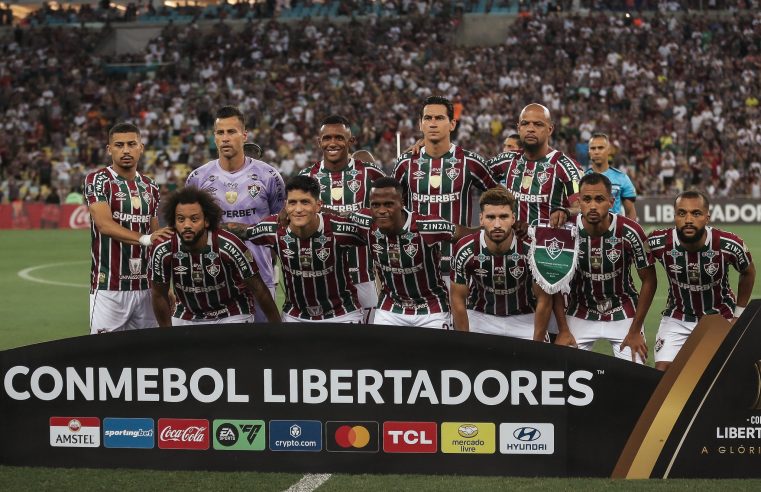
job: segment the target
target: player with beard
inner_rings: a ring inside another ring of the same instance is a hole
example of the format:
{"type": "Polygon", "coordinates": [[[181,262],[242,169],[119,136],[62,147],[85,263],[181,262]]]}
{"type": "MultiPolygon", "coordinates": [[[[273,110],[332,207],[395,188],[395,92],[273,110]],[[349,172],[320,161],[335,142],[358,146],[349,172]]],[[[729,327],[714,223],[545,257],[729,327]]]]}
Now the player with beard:
{"type": "Polygon", "coordinates": [[[464,237],[455,245],[450,298],[455,330],[510,336],[531,340],[544,341],[552,307],[552,297],[536,285],[532,278],[526,257],[530,245],[518,239],[512,228],[515,218],[513,213],[514,199],[502,186],[485,191],[480,198],[480,222],[482,230],[464,237]]]}
{"type": "Polygon", "coordinates": [[[119,123],[110,129],[107,151],[112,161],[111,165],[88,174],[85,180],[84,193],[91,216],[91,239],[90,332],[94,334],[117,330],[150,328],[157,327],[157,322],[151,309],[148,276],[149,248],[153,241],[170,237],[173,232],[168,228],[159,228],[157,214],[159,206],[159,191],[154,181],[138,172],[137,168],[143,149],[139,129],[130,123],[119,123]]]}
{"type": "MultiPolygon", "coordinates": [[[[277,213],[283,208],[285,197],[284,182],[278,171],[266,163],[245,155],[244,147],[248,135],[243,115],[235,106],[224,106],[217,111],[214,126],[214,140],[220,157],[207,163],[190,173],[185,184],[209,191],[216,199],[223,211],[221,227],[235,233],[239,238],[243,239],[247,228],[257,223],[264,217],[277,213]]],[[[259,274],[274,296],[274,270],[270,251],[266,248],[251,244],[247,244],[259,268],[259,274]]],[[[264,311],[259,305],[256,314],[256,322],[265,322],[264,311]]]]}
{"type": "Polygon", "coordinates": [[[169,196],[164,211],[165,220],[174,226],[176,233],[173,237],[157,245],[152,254],[150,274],[152,289],[153,309],[160,326],[187,325],[206,323],[254,323],[255,299],[261,307],[268,322],[275,323],[280,321],[279,313],[269,290],[260,277],[256,263],[249,260],[250,253],[242,241],[230,232],[220,229],[222,210],[209,193],[194,187],[187,187],[169,196]],[[173,314],[170,308],[169,291],[171,282],[177,302],[173,314]]]}
{"type": "MultiPolygon", "coordinates": [[[[339,115],[331,115],[321,122],[317,143],[322,151],[323,159],[300,172],[299,175],[308,175],[317,180],[320,186],[320,198],[324,211],[333,211],[339,214],[348,214],[369,206],[369,191],[372,182],[384,176],[383,172],[371,163],[351,156],[349,152],[356,139],[352,134],[349,120],[339,115]]],[[[361,245],[347,250],[348,269],[352,282],[356,288],[360,303],[365,312],[365,322],[369,320],[370,312],[377,305],[378,297],[374,280],[375,276],[369,257],[367,245],[361,245]]]]}
{"type": "MultiPolygon", "coordinates": [[[[471,192],[479,189],[483,191],[497,186],[482,156],[451,143],[451,134],[454,130],[457,122],[454,118],[454,105],[447,99],[440,96],[433,96],[426,98],[419,112],[420,119],[419,124],[420,130],[423,134],[423,147],[403,154],[397,160],[393,174],[394,178],[402,184],[405,196],[405,202],[409,210],[424,215],[434,215],[461,226],[467,227],[471,223],[472,213],[471,192]]],[[[452,247],[447,241],[441,245],[442,260],[440,269],[445,276],[445,282],[449,284],[449,277],[452,247]]]]}
{"type": "Polygon", "coordinates": [[[581,212],[576,221],[580,238],[578,263],[575,275],[572,281],[566,319],[571,332],[580,349],[590,350],[597,339],[609,340],[615,357],[641,363],[646,361],[648,352],[643,325],[657,287],[657,279],[653,258],[647,246],[647,239],[640,225],[624,216],[610,213],[613,202],[610,181],[602,174],[593,173],[584,176],[580,182],[581,212]],[[631,265],[636,268],[641,281],[641,292],[637,292],[631,277],[631,265]]]}
{"type": "Polygon", "coordinates": [[[735,234],[710,227],[709,200],[703,193],[696,191],[686,191],[679,194],[675,201],[675,227],[653,231],[648,239],[653,255],[664,267],[669,283],[668,299],[658,331],[654,350],[657,369],[666,370],[702,316],[709,314],[720,314],[732,323],[741,315],[750,299],[755,279],[755,268],[750,254],[742,239],[735,234]],[[739,272],[739,278],[736,297],[729,284],[728,274],[730,265],[739,272]]]}
{"type": "MultiPolygon", "coordinates": [[[[561,152],[550,147],[550,141],[554,128],[550,112],[545,106],[535,103],[528,105],[521,111],[517,125],[522,151],[502,153],[488,161],[487,165],[494,175],[513,195],[517,201],[515,229],[521,239],[525,234],[530,224],[548,224],[553,227],[560,226],[572,218],[579,210],[578,199],[578,184],[582,175],[581,168],[577,162],[561,152]]],[[[555,339],[556,333],[564,329],[565,323],[562,319],[565,307],[562,294],[554,294],[554,316],[549,323],[550,339],[559,344],[569,344],[571,340],[562,336],[559,341],[555,339]]]]}

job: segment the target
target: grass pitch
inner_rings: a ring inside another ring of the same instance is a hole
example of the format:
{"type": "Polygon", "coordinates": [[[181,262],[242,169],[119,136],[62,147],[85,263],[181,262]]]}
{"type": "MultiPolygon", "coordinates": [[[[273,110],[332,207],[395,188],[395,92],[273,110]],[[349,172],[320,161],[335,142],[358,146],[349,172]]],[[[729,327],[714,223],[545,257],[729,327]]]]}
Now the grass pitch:
{"type": "MultiPolygon", "coordinates": [[[[0,236],[0,323],[0,350],[88,333],[89,230],[36,230],[32,231],[1,231],[0,236]]],[[[283,490],[298,482],[302,475],[275,473],[163,472],[157,471],[30,468],[0,466],[0,490],[153,490],[157,489],[210,490],[283,490]]],[[[319,490],[408,490],[418,492],[433,490],[533,490],[548,488],[559,490],[699,490],[761,490],[761,480],[677,480],[615,481],[604,479],[552,479],[395,475],[333,475],[319,490]]],[[[646,332],[652,365],[652,347],[666,297],[666,282],[662,268],[658,265],[659,288],[646,320],[646,332]]],[[[742,236],[755,258],[761,258],[761,228],[752,226],[734,226],[726,228],[742,236]]],[[[753,299],[761,298],[761,280],[754,287],[753,299]]],[[[610,345],[600,343],[595,348],[600,351],[610,353],[610,345]]],[[[730,279],[734,290],[737,284],[737,274],[733,271],[730,279]]],[[[282,304],[282,293],[278,291],[278,305],[282,304]]]]}

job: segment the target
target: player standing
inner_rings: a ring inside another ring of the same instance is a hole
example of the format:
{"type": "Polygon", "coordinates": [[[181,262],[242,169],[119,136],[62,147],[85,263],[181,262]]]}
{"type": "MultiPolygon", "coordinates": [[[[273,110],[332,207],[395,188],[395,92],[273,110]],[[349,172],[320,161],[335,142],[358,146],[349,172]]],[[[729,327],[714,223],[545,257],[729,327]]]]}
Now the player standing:
{"type": "MultiPolygon", "coordinates": [[[[470,225],[472,216],[471,191],[476,189],[485,190],[497,186],[482,156],[451,143],[451,133],[455,130],[454,107],[448,99],[438,96],[432,96],[425,99],[421,109],[419,127],[423,135],[424,146],[417,152],[412,151],[401,155],[397,161],[394,171],[394,178],[401,183],[405,195],[407,208],[415,213],[440,217],[455,224],[466,227],[470,225]]],[[[441,271],[448,285],[452,250],[452,245],[445,240],[441,247],[441,271]]]]}
{"type": "Polygon", "coordinates": [[[111,157],[112,165],[87,174],[84,185],[84,192],[91,216],[90,334],[119,330],[157,327],[157,322],[151,308],[148,280],[148,248],[154,240],[169,237],[173,232],[168,228],[159,228],[157,214],[160,193],[153,180],[139,173],[137,168],[143,149],[139,129],[130,123],[119,123],[110,128],[107,152],[111,157]]]}
{"type": "Polygon", "coordinates": [[[348,252],[366,243],[356,226],[349,220],[327,213],[319,213],[321,205],[319,184],[313,177],[302,175],[289,179],[286,188],[287,196],[285,209],[289,221],[287,226],[279,225],[277,216],[267,217],[247,231],[247,238],[256,244],[273,248],[281,260],[286,298],[282,318],[285,322],[308,322],[363,323],[364,314],[349,273],[348,252]]]}
{"type": "MultiPolygon", "coordinates": [[[[247,136],[244,117],[238,109],[232,106],[224,106],[217,111],[214,126],[214,138],[220,157],[205,164],[188,175],[186,186],[193,186],[209,191],[217,200],[223,211],[222,228],[232,231],[240,237],[244,237],[246,228],[258,222],[264,217],[277,213],[282,209],[285,197],[284,183],[278,171],[268,164],[245,155],[244,146],[247,136]]],[[[248,246],[258,266],[261,278],[275,297],[273,267],[269,250],[252,244],[248,246]]],[[[266,322],[261,306],[257,306],[256,322],[266,322]]]]}
{"type": "Polygon", "coordinates": [[[175,233],[171,238],[156,245],[152,254],[150,274],[152,289],[153,309],[161,327],[207,323],[225,324],[230,323],[254,323],[255,298],[264,311],[265,318],[274,324],[280,321],[277,307],[269,290],[260,278],[257,265],[248,259],[248,251],[244,243],[231,232],[219,229],[222,211],[212,195],[195,187],[186,187],[169,196],[164,212],[166,222],[174,225],[175,233]],[[169,287],[171,282],[177,302],[174,313],[170,313],[169,287]]]}
{"type": "Polygon", "coordinates": [[[670,365],[701,317],[708,314],[719,314],[734,323],[742,313],[750,299],[755,279],[755,268],[749,251],[741,238],[734,234],[707,225],[710,219],[708,197],[699,191],[686,191],[679,194],[675,200],[675,227],[653,231],[648,239],[653,255],[664,267],[669,283],[668,299],[658,331],[654,350],[657,369],[666,370],[670,365]],[[740,272],[736,298],[729,284],[728,274],[730,266],[740,272]]]}
{"type": "MultiPolygon", "coordinates": [[[[344,117],[332,114],[321,122],[317,142],[323,154],[322,160],[303,170],[300,174],[310,176],[318,181],[323,209],[341,214],[358,211],[369,206],[369,191],[372,182],[384,176],[383,172],[371,164],[349,156],[349,151],[355,141],[350,128],[350,122],[344,117]]],[[[370,310],[376,307],[378,299],[373,270],[369,257],[368,246],[364,244],[348,250],[348,266],[352,281],[356,288],[361,306],[370,314],[370,310]]]]}

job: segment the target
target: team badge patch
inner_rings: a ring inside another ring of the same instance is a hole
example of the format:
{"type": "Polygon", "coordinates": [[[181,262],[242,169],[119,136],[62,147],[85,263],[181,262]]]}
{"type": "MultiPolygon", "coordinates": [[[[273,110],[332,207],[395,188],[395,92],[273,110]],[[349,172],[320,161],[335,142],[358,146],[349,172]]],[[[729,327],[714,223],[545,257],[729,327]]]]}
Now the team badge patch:
{"type": "Polygon", "coordinates": [[[228,191],[226,192],[225,193],[225,199],[228,203],[232,205],[232,204],[236,203],[238,195],[238,191],[228,191]]]}
{"type": "Polygon", "coordinates": [[[460,174],[460,169],[458,168],[453,168],[446,169],[446,173],[449,179],[453,181],[457,179],[458,178],[460,174]]]}
{"type": "Polygon", "coordinates": [[[213,264],[210,264],[205,267],[207,272],[210,276],[215,277],[219,274],[220,270],[220,267],[215,263],[211,263],[213,264]]]}
{"type": "Polygon", "coordinates": [[[220,256],[212,250],[204,255],[204,257],[211,261],[213,261],[220,256]]]}
{"type": "Polygon", "coordinates": [[[540,184],[543,185],[548,182],[549,178],[549,173],[545,172],[541,172],[537,174],[537,178],[540,184]]]}
{"type": "Polygon", "coordinates": [[[188,257],[188,254],[183,251],[179,250],[181,251],[177,251],[174,255],[174,258],[178,260],[182,260],[188,257]]]}
{"type": "Polygon", "coordinates": [[[557,238],[553,238],[545,241],[545,246],[548,256],[553,260],[558,258],[562,252],[562,244],[557,238]]]}
{"type": "Polygon", "coordinates": [[[330,255],[330,249],[328,248],[321,248],[316,251],[316,255],[320,260],[324,262],[330,255]]]}
{"type": "Polygon", "coordinates": [[[261,186],[258,184],[252,184],[248,186],[248,193],[249,195],[252,199],[257,197],[261,192],[261,186]]]}
{"type": "Polygon", "coordinates": [[[150,205],[152,200],[151,197],[151,193],[147,191],[146,191],[142,193],[143,200],[147,203],[146,204],[150,205]]]}
{"type": "Polygon", "coordinates": [[[710,260],[717,254],[716,252],[712,250],[707,250],[709,251],[702,252],[702,256],[707,258],[710,260]]]}
{"type": "Polygon", "coordinates": [[[656,353],[660,351],[663,347],[665,343],[665,340],[662,338],[657,338],[654,348],[654,350],[656,353]]]}
{"type": "Polygon", "coordinates": [[[347,182],[347,186],[352,193],[357,193],[361,187],[361,182],[358,180],[351,180],[347,182]]]}
{"type": "Polygon", "coordinates": [[[606,252],[607,257],[611,263],[616,263],[620,257],[621,255],[620,251],[617,249],[611,249],[606,252]]]}
{"type": "Polygon", "coordinates": [[[130,273],[133,275],[137,275],[141,273],[142,260],[139,258],[130,258],[129,261],[129,265],[130,273]]]}
{"type": "Polygon", "coordinates": [[[499,288],[503,288],[506,284],[506,276],[504,275],[496,275],[496,273],[493,277],[492,276],[495,287],[499,288]]]}
{"type": "Polygon", "coordinates": [[[411,243],[404,246],[404,251],[409,257],[413,258],[416,254],[418,250],[418,248],[417,244],[411,243]]]}
{"type": "Polygon", "coordinates": [[[706,273],[712,277],[716,274],[719,269],[719,265],[716,263],[711,262],[704,265],[704,269],[706,273]]]}
{"type": "Polygon", "coordinates": [[[516,266],[509,269],[510,274],[516,279],[518,279],[522,276],[524,272],[524,268],[520,266],[516,266]]]}
{"type": "Polygon", "coordinates": [[[441,175],[431,175],[429,178],[429,183],[431,187],[435,188],[439,188],[441,184],[442,179],[441,175]]]}
{"type": "Polygon", "coordinates": [[[131,201],[131,204],[133,208],[140,208],[141,206],[141,199],[139,195],[135,196],[134,195],[130,197],[131,201]]]}
{"type": "Polygon", "coordinates": [[[699,264],[689,263],[688,266],[688,278],[690,283],[697,284],[700,279],[700,275],[699,264]]]}
{"type": "Polygon", "coordinates": [[[306,309],[308,314],[312,317],[318,317],[322,315],[323,311],[322,307],[318,305],[319,306],[307,306],[306,309]]]}
{"type": "Polygon", "coordinates": [[[597,304],[596,309],[597,307],[597,310],[600,314],[604,314],[611,310],[612,306],[612,300],[608,299],[597,304]]]}

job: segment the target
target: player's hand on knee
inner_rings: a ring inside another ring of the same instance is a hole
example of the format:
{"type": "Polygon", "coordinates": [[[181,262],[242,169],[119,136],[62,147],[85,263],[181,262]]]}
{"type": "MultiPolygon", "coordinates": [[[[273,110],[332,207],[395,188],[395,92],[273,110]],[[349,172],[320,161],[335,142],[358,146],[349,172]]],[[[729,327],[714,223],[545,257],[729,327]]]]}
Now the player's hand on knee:
{"type": "Polygon", "coordinates": [[[635,333],[628,333],[620,346],[620,350],[624,351],[624,348],[628,346],[631,350],[632,362],[636,362],[636,357],[639,355],[644,364],[647,360],[648,352],[648,348],[643,334],[639,332],[635,333]]]}

